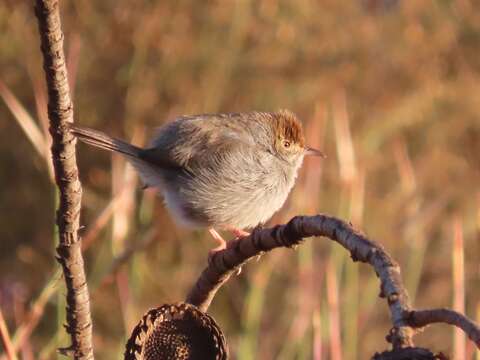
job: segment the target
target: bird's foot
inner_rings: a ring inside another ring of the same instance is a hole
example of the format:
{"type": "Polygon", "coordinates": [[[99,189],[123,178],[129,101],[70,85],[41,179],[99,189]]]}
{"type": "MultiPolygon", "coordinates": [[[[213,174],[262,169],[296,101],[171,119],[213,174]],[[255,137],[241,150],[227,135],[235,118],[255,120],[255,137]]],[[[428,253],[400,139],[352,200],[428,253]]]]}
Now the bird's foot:
{"type": "Polygon", "coordinates": [[[219,233],[213,228],[209,228],[209,231],[213,238],[217,243],[218,245],[214,248],[209,251],[209,262],[210,262],[215,254],[227,248],[227,243],[219,233]]]}
{"type": "Polygon", "coordinates": [[[250,233],[235,227],[228,227],[227,230],[231,232],[237,238],[241,238],[246,237],[250,235],[250,233]]]}
{"type": "MultiPolygon", "coordinates": [[[[210,233],[214,239],[218,244],[219,245],[209,251],[208,258],[208,262],[210,263],[212,262],[214,257],[217,253],[226,249],[231,243],[227,243],[219,233],[213,228],[209,228],[210,233]]],[[[236,237],[242,237],[247,236],[250,234],[239,229],[235,229],[239,232],[235,233],[234,233],[236,237]]],[[[239,275],[241,272],[241,267],[239,267],[236,272],[236,275],[239,275]]]]}
{"type": "MultiPolygon", "coordinates": [[[[227,230],[231,232],[232,232],[236,239],[240,239],[245,237],[250,236],[250,233],[235,227],[228,227],[227,230]]],[[[242,267],[239,267],[236,272],[236,274],[237,276],[241,274],[242,267]]]]}

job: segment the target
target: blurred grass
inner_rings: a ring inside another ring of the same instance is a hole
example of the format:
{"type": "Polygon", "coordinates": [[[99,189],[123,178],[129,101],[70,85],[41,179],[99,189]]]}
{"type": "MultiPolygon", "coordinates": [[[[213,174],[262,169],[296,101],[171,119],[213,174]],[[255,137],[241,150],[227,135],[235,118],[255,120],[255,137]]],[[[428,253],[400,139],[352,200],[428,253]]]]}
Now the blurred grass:
{"type": "MultiPolygon", "coordinates": [[[[462,220],[457,217],[452,222],[453,231],[452,252],[452,271],[453,285],[453,301],[452,308],[461,313],[465,313],[465,280],[464,257],[464,240],[462,220]]],[[[459,359],[464,359],[466,356],[466,350],[465,346],[466,340],[466,335],[459,328],[453,328],[453,346],[454,360],[459,359]]]]}
{"type": "MultiPolygon", "coordinates": [[[[289,1],[277,0],[217,2],[108,0],[104,1],[62,2],[62,13],[77,122],[143,143],[157,126],[181,114],[202,112],[291,109],[304,120],[308,142],[329,155],[324,161],[306,161],[289,201],[271,223],[287,221],[293,215],[323,212],[343,217],[383,244],[401,264],[404,279],[416,307],[450,306],[463,286],[465,313],[478,319],[479,306],[480,206],[480,97],[480,6],[472,1],[289,1]],[[452,247],[452,220],[455,216],[462,220],[463,244],[452,247]],[[458,279],[459,264],[452,267],[452,256],[462,250],[464,278],[458,279]]],[[[365,358],[387,347],[383,339],[389,327],[386,303],[378,298],[378,281],[368,267],[352,263],[344,250],[319,238],[295,251],[280,250],[248,265],[218,296],[210,311],[225,330],[234,359],[332,359],[341,355],[343,359],[365,358]]],[[[56,347],[64,345],[61,309],[62,285],[48,302],[42,295],[56,266],[52,244],[55,203],[44,148],[48,145],[45,94],[37,31],[30,2],[8,0],[0,3],[0,148],[1,230],[0,257],[0,305],[12,335],[23,320],[13,318],[18,288],[28,302],[45,301],[38,324],[27,341],[40,358],[52,358],[56,347]]],[[[123,195],[126,168],[115,158],[80,144],[79,163],[84,190],[82,221],[90,246],[86,251],[87,270],[91,284],[96,350],[99,358],[118,358],[132,324],[151,306],[182,300],[204,264],[211,241],[204,231],[191,232],[176,227],[159,199],[131,184],[123,195]],[[118,255],[143,243],[135,254],[119,265],[118,255]],[[151,229],[156,240],[147,241],[151,229]]],[[[455,353],[453,336],[442,327],[431,327],[417,337],[419,344],[440,351],[455,353]]],[[[473,358],[473,349],[467,346],[465,358],[473,358]]]]}

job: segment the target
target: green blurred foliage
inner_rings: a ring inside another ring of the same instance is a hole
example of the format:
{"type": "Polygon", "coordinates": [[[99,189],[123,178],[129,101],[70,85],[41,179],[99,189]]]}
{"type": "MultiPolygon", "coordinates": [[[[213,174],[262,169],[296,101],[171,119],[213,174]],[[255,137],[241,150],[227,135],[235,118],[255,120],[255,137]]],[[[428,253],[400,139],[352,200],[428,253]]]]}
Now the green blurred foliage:
{"type": "MultiPolygon", "coordinates": [[[[151,134],[155,127],[182,114],[291,108],[304,121],[309,141],[326,151],[328,159],[307,163],[287,204],[271,223],[283,222],[296,214],[328,213],[350,220],[384,245],[399,262],[415,307],[452,306],[452,266],[453,218],[459,218],[463,226],[465,261],[466,314],[474,318],[479,308],[480,150],[480,5],[473,1],[347,1],[277,0],[247,1],[86,1],[61,1],[65,41],[77,123],[128,138],[151,134]]],[[[217,296],[210,310],[225,331],[234,359],[312,359],[315,348],[325,356],[341,350],[347,359],[362,359],[388,347],[383,338],[390,327],[386,303],[378,297],[378,282],[370,268],[351,263],[346,252],[320,238],[303,250],[279,250],[245,267],[217,296]],[[341,344],[332,347],[332,292],[338,290],[341,344]]],[[[205,264],[207,252],[213,243],[204,231],[190,231],[176,227],[158,198],[143,192],[137,184],[115,210],[115,219],[100,232],[85,254],[92,299],[96,353],[100,359],[118,358],[133,325],[149,307],[182,300],[205,264]],[[123,250],[143,241],[150,228],[156,230],[156,237],[112,273],[110,264],[123,250]]],[[[44,159],[36,152],[6,105],[0,102],[0,215],[0,303],[12,333],[58,265],[54,259],[55,191],[44,159]]],[[[10,0],[0,2],[0,78],[41,126],[46,96],[36,23],[31,2],[10,0]]],[[[112,189],[124,187],[125,163],[81,144],[78,148],[80,174],[84,188],[82,222],[86,233],[112,198],[112,189]]],[[[55,337],[64,320],[56,306],[64,291],[60,280],[57,297],[52,297],[24,351],[51,358],[55,347],[67,345],[65,338],[55,337]]],[[[418,343],[438,351],[452,352],[451,328],[433,327],[417,337],[418,343]]]]}

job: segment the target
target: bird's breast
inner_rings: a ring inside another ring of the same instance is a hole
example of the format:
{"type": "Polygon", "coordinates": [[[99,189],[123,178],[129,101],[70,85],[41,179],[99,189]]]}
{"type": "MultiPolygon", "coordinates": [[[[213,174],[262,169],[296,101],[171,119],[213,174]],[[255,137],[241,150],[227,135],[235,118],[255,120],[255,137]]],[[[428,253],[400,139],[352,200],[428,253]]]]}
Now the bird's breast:
{"type": "Polygon", "coordinates": [[[247,159],[245,164],[238,160],[221,164],[221,167],[204,167],[194,170],[191,174],[174,179],[167,184],[167,205],[183,223],[192,223],[206,226],[223,227],[251,228],[268,221],[276,211],[281,208],[294,184],[298,167],[294,166],[288,167],[264,156],[247,159]]]}

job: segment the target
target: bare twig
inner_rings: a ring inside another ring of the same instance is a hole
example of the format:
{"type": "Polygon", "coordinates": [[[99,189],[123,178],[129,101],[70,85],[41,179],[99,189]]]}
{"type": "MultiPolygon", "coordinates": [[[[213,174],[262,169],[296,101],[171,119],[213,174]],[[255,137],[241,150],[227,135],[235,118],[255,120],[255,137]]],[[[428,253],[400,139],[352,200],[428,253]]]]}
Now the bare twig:
{"type": "Polygon", "coordinates": [[[413,345],[412,339],[413,331],[404,318],[404,314],[410,310],[408,296],[401,280],[399,267],[393,259],[384,251],[383,247],[355,230],[348,224],[336,218],[324,215],[319,215],[310,217],[302,216],[294,217],[288,224],[276,226],[270,229],[255,229],[250,236],[231,241],[227,249],[214,255],[206,269],[202,273],[187,298],[187,302],[194,304],[204,311],[207,310],[217,290],[236,272],[238,267],[243,265],[250,259],[257,256],[263,252],[279,247],[291,247],[300,243],[303,238],[313,236],[325,236],[337,242],[349,251],[353,260],[368,263],[373,267],[381,282],[381,296],[387,298],[393,324],[393,328],[388,338],[395,348],[401,348],[413,345]]]}
{"type": "Polygon", "coordinates": [[[57,223],[59,231],[59,244],[57,248],[58,260],[62,266],[67,289],[67,321],[66,328],[71,337],[72,343],[70,347],[61,350],[63,354],[73,355],[75,359],[93,359],[92,336],[92,328],[88,290],[84,268],[80,239],[78,235],[81,201],[81,185],[78,178],[78,172],[75,153],[75,139],[67,130],[67,124],[73,122],[73,106],[71,101],[63,48],[63,35],[61,28],[58,0],[36,0],[36,12],[39,28],[49,100],[48,105],[48,111],[50,123],[50,133],[52,137],[52,156],[55,172],[55,178],[60,194],[60,201],[57,213],[57,223]]]}
{"type": "Polygon", "coordinates": [[[4,348],[6,353],[9,360],[15,360],[17,359],[16,355],[11,339],[6,323],[4,319],[2,312],[0,308],[0,337],[4,348]]]}
{"type": "Polygon", "coordinates": [[[480,348],[480,326],[465,316],[453,310],[443,308],[441,309],[419,310],[412,311],[408,313],[407,320],[408,324],[414,328],[418,328],[435,323],[444,323],[453,325],[463,330],[472,341],[480,348]]]}
{"type": "Polygon", "coordinates": [[[387,299],[393,325],[387,340],[392,343],[394,350],[411,348],[413,344],[412,338],[416,329],[434,323],[445,323],[453,325],[463,330],[480,350],[480,327],[465,316],[452,310],[444,309],[422,310],[410,310],[409,298],[401,279],[399,266],[383,248],[380,244],[376,243],[354,229],[350,225],[339,219],[324,215],[316,216],[296,216],[285,225],[278,225],[270,229],[255,229],[250,236],[231,241],[226,249],[215,254],[191,290],[186,301],[197,306],[203,311],[207,310],[217,291],[239,268],[251,259],[275,248],[282,247],[291,247],[300,243],[303,238],[314,236],[324,236],[337,242],[349,251],[353,261],[360,261],[370,264],[374,269],[381,282],[381,289],[380,296],[387,299]]]}

